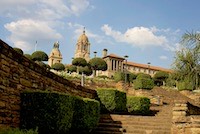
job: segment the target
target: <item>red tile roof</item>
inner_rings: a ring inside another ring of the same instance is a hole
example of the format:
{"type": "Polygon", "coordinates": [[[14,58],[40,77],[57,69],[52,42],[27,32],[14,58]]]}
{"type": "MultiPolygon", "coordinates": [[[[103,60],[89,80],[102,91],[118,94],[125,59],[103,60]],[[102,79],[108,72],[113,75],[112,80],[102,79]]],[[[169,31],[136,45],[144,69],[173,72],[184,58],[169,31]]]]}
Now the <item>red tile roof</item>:
{"type": "Polygon", "coordinates": [[[114,54],[110,54],[102,58],[111,57],[120,59],[124,59],[122,60],[126,59],[124,58],[114,54]]]}
{"type": "Polygon", "coordinates": [[[142,68],[148,69],[148,67],[149,65],[149,69],[155,70],[158,71],[162,71],[171,73],[172,71],[172,70],[160,67],[150,65],[146,64],[142,64],[133,62],[127,62],[127,65],[134,66],[142,68]]]}

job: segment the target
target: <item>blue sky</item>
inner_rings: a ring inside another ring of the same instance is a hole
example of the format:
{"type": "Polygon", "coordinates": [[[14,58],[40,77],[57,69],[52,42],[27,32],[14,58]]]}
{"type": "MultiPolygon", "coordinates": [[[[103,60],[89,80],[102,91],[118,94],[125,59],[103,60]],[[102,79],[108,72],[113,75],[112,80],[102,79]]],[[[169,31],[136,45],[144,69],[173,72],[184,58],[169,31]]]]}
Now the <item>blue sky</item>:
{"type": "Polygon", "coordinates": [[[86,27],[86,34],[88,37],[91,44],[91,57],[93,57],[93,52],[97,50],[97,56],[101,57],[103,48],[107,48],[109,54],[113,53],[123,57],[125,55],[129,56],[128,60],[134,62],[146,64],[147,62],[151,62],[151,65],[170,68],[174,60],[175,52],[181,48],[179,43],[183,34],[188,31],[199,31],[199,26],[200,18],[199,16],[200,10],[199,6],[200,2],[199,0],[122,0],[4,0],[0,0],[0,38],[13,47],[17,47],[22,48],[23,51],[30,54],[35,51],[35,42],[38,41],[37,50],[45,51],[48,54],[50,54],[54,42],[59,41],[64,64],[70,64],[75,51],[75,46],[78,38],[82,33],[84,27],[86,27]]]}

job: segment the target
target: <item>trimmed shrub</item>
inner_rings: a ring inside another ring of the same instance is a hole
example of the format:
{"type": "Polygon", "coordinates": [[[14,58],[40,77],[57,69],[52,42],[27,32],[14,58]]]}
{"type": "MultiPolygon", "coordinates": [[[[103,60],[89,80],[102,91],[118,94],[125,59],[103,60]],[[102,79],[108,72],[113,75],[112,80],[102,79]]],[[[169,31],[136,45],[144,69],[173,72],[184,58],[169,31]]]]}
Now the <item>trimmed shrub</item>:
{"type": "Polygon", "coordinates": [[[100,100],[101,108],[101,112],[105,113],[110,112],[110,113],[117,112],[125,112],[126,110],[126,93],[122,92],[112,88],[99,88],[101,89],[97,89],[97,91],[98,99],[100,100]]]}
{"type": "Polygon", "coordinates": [[[137,114],[146,115],[148,114],[150,110],[149,111],[150,107],[150,99],[146,97],[129,96],[127,96],[127,97],[127,102],[126,106],[129,113],[133,114],[137,114]]]}
{"type": "Polygon", "coordinates": [[[27,92],[21,93],[21,119],[20,124],[21,122],[21,128],[30,129],[34,129],[38,126],[38,132],[42,134],[46,133],[51,134],[60,134],[67,133],[71,127],[71,123],[73,118],[74,109],[74,105],[75,101],[74,97],[66,94],[63,94],[51,92],[46,92],[38,91],[36,92],[27,92]]]}
{"type": "Polygon", "coordinates": [[[86,98],[80,99],[82,98],[77,98],[75,102],[75,108],[74,117],[73,119],[71,132],[75,133],[79,133],[79,132],[83,133],[87,133],[89,132],[96,127],[99,121],[100,115],[100,103],[97,101],[93,99],[86,98]]]}
{"type": "Polygon", "coordinates": [[[125,79],[125,74],[122,72],[118,72],[114,73],[114,77],[113,75],[115,81],[117,82],[122,81],[126,80],[125,79]]]}
{"type": "Polygon", "coordinates": [[[25,57],[31,60],[32,60],[32,56],[29,54],[24,54],[25,57]]]}
{"type": "Polygon", "coordinates": [[[60,63],[56,63],[54,64],[53,64],[51,68],[55,70],[60,71],[65,70],[65,68],[64,64],[60,63]]]}
{"type": "Polygon", "coordinates": [[[177,83],[177,87],[179,91],[186,90],[193,90],[194,88],[193,84],[191,83],[193,82],[184,81],[183,82],[179,82],[177,83]]]}
{"type": "Polygon", "coordinates": [[[138,74],[136,78],[137,79],[151,79],[151,76],[149,74],[139,73],[138,74]]]}
{"type": "Polygon", "coordinates": [[[33,61],[48,61],[48,56],[45,52],[41,51],[37,51],[33,52],[31,56],[33,61]]]}
{"type": "Polygon", "coordinates": [[[138,78],[140,79],[136,79],[133,83],[134,83],[134,88],[137,89],[144,89],[151,90],[154,86],[154,81],[151,79],[146,79],[142,78],[144,79],[138,78]]]}
{"type": "Polygon", "coordinates": [[[22,49],[14,47],[13,49],[18,53],[22,55],[23,55],[23,53],[22,49]]]}

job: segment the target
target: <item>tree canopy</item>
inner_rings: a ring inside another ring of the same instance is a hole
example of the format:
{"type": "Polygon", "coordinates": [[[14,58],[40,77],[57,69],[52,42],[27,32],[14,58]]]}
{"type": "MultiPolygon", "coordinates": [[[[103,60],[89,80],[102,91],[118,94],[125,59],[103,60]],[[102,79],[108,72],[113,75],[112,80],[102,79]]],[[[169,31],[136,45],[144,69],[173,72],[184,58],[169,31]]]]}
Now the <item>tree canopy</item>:
{"type": "Polygon", "coordinates": [[[37,61],[48,61],[48,56],[45,52],[41,51],[37,51],[33,52],[31,56],[32,56],[32,60],[37,61]]]}
{"type": "Polygon", "coordinates": [[[78,66],[82,66],[83,67],[87,65],[87,61],[83,58],[75,58],[74,60],[73,58],[72,65],[78,66]]]}
{"type": "Polygon", "coordinates": [[[70,65],[66,67],[68,72],[72,72],[70,73],[75,72],[77,71],[77,67],[74,65],[70,65]]]}
{"type": "Polygon", "coordinates": [[[193,89],[197,89],[199,85],[200,73],[200,37],[200,33],[196,32],[197,33],[191,32],[193,33],[185,33],[182,37],[181,43],[182,47],[182,49],[176,52],[176,55],[175,60],[173,65],[176,72],[178,78],[176,78],[180,80],[178,81],[189,81],[192,83],[193,87],[193,89]]]}
{"type": "Polygon", "coordinates": [[[96,70],[100,70],[105,71],[107,70],[107,64],[102,58],[96,57],[94,58],[92,58],[89,62],[89,64],[92,69],[93,71],[94,69],[94,76],[96,76],[96,70]]]}
{"type": "Polygon", "coordinates": [[[57,63],[53,64],[51,68],[55,70],[60,71],[65,70],[65,66],[61,63],[57,63]]]}
{"type": "Polygon", "coordinates": [[[88,76],[92,75],[92,69],[88,66],[84,66],[86,67],[80,67],[79,70],[80,75],[82,73],[87,75],[88,76]]]}

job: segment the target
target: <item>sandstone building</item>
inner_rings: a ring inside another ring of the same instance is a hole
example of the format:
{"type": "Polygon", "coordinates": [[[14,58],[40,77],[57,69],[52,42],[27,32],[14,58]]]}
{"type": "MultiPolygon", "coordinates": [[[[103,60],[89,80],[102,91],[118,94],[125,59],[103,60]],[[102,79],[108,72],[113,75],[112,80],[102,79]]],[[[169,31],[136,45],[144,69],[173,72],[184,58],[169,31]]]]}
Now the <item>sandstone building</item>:
{"type": "MultiPolygon", "coordinates": [[[[171,70],[159,67],[149,65],[151,64],[143,64],[132,62],[127,61],[124,57],[119,56],[115,54],[109,54],[108,56],[108,50],[104,48],[102,58],[105,60],[108,66],[108,67],[107,71],[98,71],[97,75],[105,75],[109,77],[111,77],[113,76],[115,72],[121,72],[125,71],[135,73],[144,73],[149,74],[152,76],[158,71],[172,72],[171,71],[171,70]]],[[[77,57],[85,58],[88,62],[90,58],[90,44],[88,38],[85,33],[85,28],[83,32],[83,33],[78,39],[76,46],[75,54],[74,58],[79,58],[77,57]]]]}
{"type": "Polygon", "coordinates": [[[90,43],[88,39],[88,38],[85,33],[85,29],[84,28],[83,33],[78,39],[76,46],[75,54],[74,58],[83,58],[87,60],[85,61],[89,61],[90,59],[90,43]]]}
{"type": "Polygon", "coordinates": [[[57,42],[59,41],[55,42],[52,50],[49,56],[48,63],[49,66],[51,66],[56,63],[62,63],[62,55],[59,49],[59,42],[57,42]]]}

